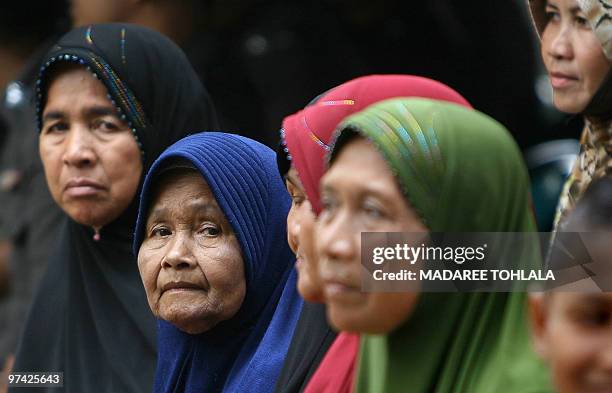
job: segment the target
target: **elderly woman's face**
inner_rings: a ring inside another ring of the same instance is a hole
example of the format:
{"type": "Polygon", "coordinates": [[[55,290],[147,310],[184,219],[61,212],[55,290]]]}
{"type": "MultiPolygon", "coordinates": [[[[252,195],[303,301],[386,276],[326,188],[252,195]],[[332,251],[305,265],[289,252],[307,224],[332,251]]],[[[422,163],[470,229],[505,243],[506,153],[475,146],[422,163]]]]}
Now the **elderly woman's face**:
{"type": "Polygon", "coordinates": [[[81,224],[99,228],[117,218],[130,204],[136,193],[143,168],[140,151],[133,135],[127,124],[118,117],[116,109],[107,97],[107,89],[90,72],[80,67],[70,67],[60,72],[50,84],[47,102],[43,112],[43,122],[39,142],[39,149],[48,185],[52,196],[58,205],[72,218],[81,224]]]}
{"type": "Polygon", "coordinates": [[[199,173],[189,170],[173,170],[160,179],[160,183],[147,217],[144,240],[139,251],[138,264],[150,307],[156,317],[166,320],[187,333],[194,334],[205,332],[220,322],[232,318],[242,305],[246,291],[244,266],[239,243],[231,227],[208,186],[199,173]]]}
{"type": "Polygon", "coordinates": [[[329,170],[321,180],[323,210],[318,219],[316,234],[316,243],[319,256],[319,271],[323,285],[328,318],[332,325],[341,330],[378,334],[386,333],[397,327],[410,315],[418,297],[417,293],[385,293],[377,292],[365,293],[361,291],[361,232],[427,232],[416,213],[409,207],[385,161],[372,144],[364,138],[358,138],[346,144],[340,152],[329,170]]]}
{"type": "Polygon", "coordinates": [[[316,254],[314,248],[314,226],[316,218],[303,186],[297,173],[296,169],[292,167],[289,171],[286,177],[286,185],[292,199],[292,204],[287,219],[287,229],[289,246],[296,255],[296,266],[298,273],[298,290],[304,299],[311,302],[322,302],[322,290],[317,268],[318,263],[316,254]]]}
{"type": "Polygon", "coordinates": [[[554,105],[561,111],[569,113],[580,113],[586,108],[601,85],[610,68],[609,62],[605,56],[600,42],[595,35],[584,14],[580,9],[576,0],[548,0],[546,4],[547,23],[542,35],[542,42],[541,49],[543,60],[551,81],[554,105]]]}

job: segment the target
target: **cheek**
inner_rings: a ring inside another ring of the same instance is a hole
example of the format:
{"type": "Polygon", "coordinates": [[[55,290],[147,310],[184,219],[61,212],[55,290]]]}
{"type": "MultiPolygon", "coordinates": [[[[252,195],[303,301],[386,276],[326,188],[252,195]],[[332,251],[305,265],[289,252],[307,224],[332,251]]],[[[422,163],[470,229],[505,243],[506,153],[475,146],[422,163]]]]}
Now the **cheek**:
{"type": "Polygon", "coordinates": [[[595,365],[597,352],[601,345],[597,338],[597,335],[593,335],[588,332],[581,331],[572,326],[571,322],[566,321],[555,324],[550,327],[549,340],[548,345],[550,349],[548,360],[552,369],[554,379],[556,383],[561,389],[561,391],[580,391],[575,389],[585,377],[589,370],[595,365]]]}
{"type": "Polygon", "coordinates": [[[546,69],[550,71],[548,63],[552,60],[550,55],[551,51],[551,46],[558,34],[557,27],[553,24],[548,24],[543,31],[541,35],[540,52],[542,59],[546,69]]]}
{"type": "Polygon", "coordinates": [[[138,263],[139,271],[144,284],[147,291],[154,290],[156,286],[157,278],[160,269],[159,268],[160,264],[156,262],[156,253],[152,252],[145,251],[141,251],[139,254],[138,263]]]}
{"type": "Polygon", "coordinates": [[[598,47],[585,48],[585,51],[589,50],[583,57],[582,66],[586,76],[585,78],[587,82],[589,93],[593,94],[598,90],[610,69],[610,66],[598,43],[598,47]]]}
{"type": "Polygon", "coordinates": [[[141,154],[134,140],[132,139],[122,146],[112,147],[104,149],[100,157],[107,179],[110,184],[112,198],[118,202],[129,203],[134,197],[138,188],[143,170],[141,154]]]}
{"type": "Polygon", "coordinates": [[[311,270],[316,268],[317,261],[316,260],[315,235],[315,218],[314,214],[310,211],[303,213],[301,220],[301,227],[299,236],[299,240],[301,247],[302,251],[305,255],[308,261],[309,267],[311,270]]]}
{"type": "Polygon", "coordinates": [[[160,262],[163,254],[160,250],[152,250],[148,249],[143,246],[140,250],[138,256],[138,267],[149,304],[152,310],[156,311],[159,298],[159,293],[157,286],[157,282],[161,266],[160,262]]]}
{"type": "Polygon", "coordinates": [[[300,231],[300,248],[302,256],[301,262],[298,266],[298,289],[303,298],[311,302],[322,302],[322,293],[321,280],[319,276],[318,266],[319,264],[314,242],[314,216],[311,212],[312,217],[305,220],[300,231]]]}
{"type": "Polygon", "coordinates": [[[48,143],[45,139],[41,138],[39,142],[39,152],[48,185],[51,192],[55,199],[58,192],[60,174],[62,165],[61,158],[61,148],[58,146],[54,146],[48,143]]]}
{"type": "Polygon", "coordinates": [[[293,204],[288,213],[287,218],[287,240],[290,247],[294,254],[298,253],[297,252],[298,244],[298,239],[297,234],[295,230],[295,227],[298,222],[297,212],[293,204]]]}
{"type": "Polygon", "coordinates": [[[326,235],[328,226],[324,223],[319,220],[316,225],[314,233],[314,252],[320,259],[323,254],[324,256],[324,251],[326,246],[325,239],[330,239],[326,235]]]}
{"type": "Polygon", "coordinates": [[[198,262],[210,286],[210,293],[219,301],[224,303],[228,301],[234,303],[243,298],[246,286],[245,278],[244,265],[243,261],[237,241],[227,241],[225,244],[214,249],[200,248],[197,256],[198,262]]]}

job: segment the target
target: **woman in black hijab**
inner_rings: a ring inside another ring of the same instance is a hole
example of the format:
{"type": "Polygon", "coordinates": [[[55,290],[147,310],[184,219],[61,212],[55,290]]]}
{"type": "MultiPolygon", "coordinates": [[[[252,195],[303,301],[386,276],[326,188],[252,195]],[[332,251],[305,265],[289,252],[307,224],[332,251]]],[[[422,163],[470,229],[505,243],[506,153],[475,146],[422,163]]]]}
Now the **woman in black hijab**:
{"type": "Polygon", "coordinates": [[[156,358],[155,321],[149,310],[135,259],[131,251],[131,241],[137,210],[137,197],[144,174],[164,149],[191,132],[217,128],[217,120],[211,100],[182,51],[167,38],[150,30],[129,24],[102,24],[75,29],[64,36],[51,50],[43,62],[38,83],[37,115],[41,136],[41,156],[52,195],[69,217],[63,227],[57,252],[52,257],[31,309],[17,354],[13,372],[42,371],[63,372],[63,390],[49,388],[48,392],[150,392],[153,386],[156,358]],[[88,84],[90,90],[101,89],[107,94],[102,106],[86,107],[89,98],[83,90],[70,85],[70,80],[88,84]],[[113,138],[127,136],[138,158],[131,162],[113,150],[130,149],[126,144],[111,144],[113,138]],[[83,99],[61,102],[62,94],[68,92],[83,99]],[[126,201],[120,211],[110,211],[120,205],[110,195],[126,201]],[[116,187],[130,178],[134,179],[134,187],[116,187]],[[67,146],[61,155],[52,152],[63,144],[67,146]],[[75,74],[77,79],[66,77],[75,74]],[[101,208],[108,205],[111,210],[101,208]]]}

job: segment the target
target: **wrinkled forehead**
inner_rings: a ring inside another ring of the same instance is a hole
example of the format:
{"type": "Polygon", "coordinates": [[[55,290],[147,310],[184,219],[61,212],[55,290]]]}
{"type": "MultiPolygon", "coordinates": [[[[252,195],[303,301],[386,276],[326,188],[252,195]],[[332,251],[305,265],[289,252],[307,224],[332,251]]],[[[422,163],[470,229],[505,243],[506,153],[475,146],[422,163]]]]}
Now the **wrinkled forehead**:
{"type": "Polygon", "coordinates": [[[178,183],[182,183],[198,185],[208,193],[213,194],[205,179],[199,172],[192,163],[185,159],[177,158],[178,159],[169,160],[166,165],[165,165],[158,170],[151,182],[150,191],[151,201],[155,201],[162,192],[176,188],[178,183]]]}
{"type": "Polygon", "coordinates": [[[41,99],[40,104],[43,111],[46,109],[48,101],[48,96],[49,92],[56,83],[66,80],[70,83],[73,79],[69,78],[74,77],[79,79],[91,76],[91,79],[97,81],[104,89],[106,94],[106,87],[94,77],[92,73],[86,70],[85,66],[66,62],[58,63],[48,69],[46,73],[42,75],[41,88],[40,95],[41,93],[41,99]]]}
{"type": "Polygon", "coordinates": [[[149,205],[145,222],[167,221],[171,216],[173,220],[189,222],[195,218],[204,215],[217,218],[223,221],[227,219],[223,211],[218,204],[213,192],[203,176],[194,168],[183,166],[175,166],[170,168],[166,168],[157,176],[153,179],[149,194],[149,205]]]}
{"type": "MultiPolygon", "coordinates": [[[[43,122],[45,113],[50,109],[50,103],[60,99],[65,99],[75,92],[79,93],[81,97],[85,97],[96,100],[96,105],[104,105],[112,108],[114,113],[120,114],[112,104],[111,100],[108,96],[108,92],[107,87],[90,73],[85,67],[73,64],[66,63],[64,64],[59,64],[50,71],[46,77],[46,82],[41,95],[44,99],[41,99],[43,122]]],[[[72,102],[73,97],[69,99],[70,109],[78,108],[83,102],[72,102]]]]}

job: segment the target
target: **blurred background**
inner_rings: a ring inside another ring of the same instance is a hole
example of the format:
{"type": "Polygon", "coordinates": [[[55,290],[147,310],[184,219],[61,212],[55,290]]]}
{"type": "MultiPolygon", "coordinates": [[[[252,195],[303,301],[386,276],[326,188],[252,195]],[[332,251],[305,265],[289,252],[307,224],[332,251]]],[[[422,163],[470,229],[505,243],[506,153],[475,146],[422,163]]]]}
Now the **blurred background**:
{"type": "MultiPolygon", "coordinates": [[[[551,108],[548,83],[542,73],[537,42],[523,1],[493,0],[430,0],[425,2],[390,0],[374,2],[362,0],[323,0],[311,2],[287,0],[54,0],[42,2],[7,0],[0,7],[0,88],[4,89],[20,72],[37,50],[74,25],[119,21],[143,24],[163,32],[183,47],[198,70],[225,121],[224,128],[250,135],[273,146],[277,141],[277,131],[283,117],[301,108],[317,95],[338,84],[360,75],[375,73],[407,73],[432,77],[457,89],[478,109],[494,117],[511,130],[522,147],[555,138],[576,136],[579,120],[566,119],[551,108]]],[[[6,99],[17,99],[9,94],[6,99]]]]}

